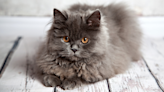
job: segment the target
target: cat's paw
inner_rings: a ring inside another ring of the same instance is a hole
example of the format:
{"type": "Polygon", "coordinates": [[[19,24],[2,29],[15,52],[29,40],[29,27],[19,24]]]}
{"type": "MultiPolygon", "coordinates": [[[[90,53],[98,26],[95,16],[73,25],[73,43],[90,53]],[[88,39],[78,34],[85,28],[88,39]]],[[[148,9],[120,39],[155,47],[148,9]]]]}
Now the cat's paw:
{"type": "Polygon", "coordinates": [[[64,80],[62,84],[61,83],[61,88],[65,90],[70,90],[74,88],[75,88],[76,84],[76,82],[75,81],[67,80],[68,79],[64,80]]]}
{"type": "Polygon", "coordinates": [[[83,79],[88,82],[93,83],[99,81],[100,79],[95,76],[89,74],[87,75],[82,75],[82,79],[83,79]]]}
{"type": "Polygon", "coordinates": [[[81,75],[82,79],[88,82],[93,83],[101,80],[103,78],[101,76],[95,68],[95,70],[91,68],[89,69],[83,70],[83,71],[81,75]]]}
{"type": "Polygon", "coordinates": [[[53,87],[58,86],[62,83],[61,82],[59,78],[53,75],[45,75],[43,79],[43,81],[44,85],[48,87],[53,87]]]}

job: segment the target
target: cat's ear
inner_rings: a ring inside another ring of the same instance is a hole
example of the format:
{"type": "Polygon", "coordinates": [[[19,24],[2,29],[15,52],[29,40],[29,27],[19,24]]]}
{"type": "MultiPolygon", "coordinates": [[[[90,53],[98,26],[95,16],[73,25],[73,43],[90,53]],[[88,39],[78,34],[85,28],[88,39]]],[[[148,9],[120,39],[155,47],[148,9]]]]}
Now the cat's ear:
{"type": "Polygon", "coordinates": [[[53,13],[55,21],[62,22],[66,20],[66,18],[59,10],[55,9],[54,9],[53,13]]]}
{"type": "Polygon", "coordinates": [[[94,11],[92,14],[91,14],[87,20],[87,25],[90,26],[99,27],[100,25],[100,23],[101,15],[99,10],[94,11]]]}

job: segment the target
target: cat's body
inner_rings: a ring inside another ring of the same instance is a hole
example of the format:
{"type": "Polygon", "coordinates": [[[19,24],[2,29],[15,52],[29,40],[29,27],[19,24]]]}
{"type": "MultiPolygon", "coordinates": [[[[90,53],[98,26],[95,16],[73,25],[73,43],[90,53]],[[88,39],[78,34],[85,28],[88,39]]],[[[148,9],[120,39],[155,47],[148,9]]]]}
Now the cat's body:
{"type": "Polygon", "coordinates": [[[124,72],[128,67],[131,61],[136,61],[140,59],[140,50],[139,52],[140,47],[141,33],[135,18],[134,14],[129,11],[124,5],[120,4],[112,4],[106,7],[100,6],[76,5],[72,6],[68,11],[62,13],[54,8],[54,19],[53,24],[51,28],[48,32],[47,41],[45,45],[43,45],[41,51],[40,49],[39,57],[36,63],[43,72],[44,74],[44,84],[47,86],[60,86],[64,89],[70,89],[82,83],[92,83],[106,79],[115,76],[116,74],[124,72]]]}

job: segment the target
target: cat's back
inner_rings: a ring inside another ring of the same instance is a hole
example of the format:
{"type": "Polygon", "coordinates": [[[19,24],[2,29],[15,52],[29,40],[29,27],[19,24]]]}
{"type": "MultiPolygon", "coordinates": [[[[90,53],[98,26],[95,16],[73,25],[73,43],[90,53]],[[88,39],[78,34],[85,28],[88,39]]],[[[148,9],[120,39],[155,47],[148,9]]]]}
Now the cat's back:
{"type": "Polygon", "coordinates": [[[100,10],[101,14],[102,22],[105,22],[106,23],[109,30],[113,30],[118,33],[120,33],[117,31],[121,31],[118,29],[120,29],[131,26],[136,26],[137,24],[136,16],[135,12],[134,12],[131,10],[129,8],[126,4],[122,3],[114,3],[110,4],[105,6],[106,5],[94,5],[80,4],[76,4],[70,7],[69,9],[71,12],[71,13],[75,12],[86,13],[86,14],[91,11],[100,10]]]}
{"type": "Polygon", "coordinates": [[[75,11],[80,12],[81,11],[85,11],[86,12],[90,10],[93,11],[98,10],[96,9],[100,10],[100,11],[104,17],[105,16],[109,18],[107,19],[116,17],[125,16],[123,15],[127,16],[127,14],[129,14],[127,10],[128,7],[124,4],[122,3],[116,3],[118,4],[112,3],[114,4],[105,5],[107,6],[103,5],[94,5],[80,4],[76,4],[70,7],[69,10],[73,12],[75,11]]]}

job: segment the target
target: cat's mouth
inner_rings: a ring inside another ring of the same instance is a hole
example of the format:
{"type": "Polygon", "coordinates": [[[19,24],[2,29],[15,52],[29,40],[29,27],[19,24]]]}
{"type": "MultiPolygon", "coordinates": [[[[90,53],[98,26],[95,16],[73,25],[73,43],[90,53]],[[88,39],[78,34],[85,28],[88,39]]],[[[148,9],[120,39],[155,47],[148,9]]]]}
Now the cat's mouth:
{"type": "Polygon", "coordinates": [[[75,54],[71,56],[61,56],[59,57],[65,58],[72,62],[73,61],[79,61],[81,59],[75,54]]]}

